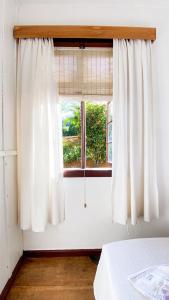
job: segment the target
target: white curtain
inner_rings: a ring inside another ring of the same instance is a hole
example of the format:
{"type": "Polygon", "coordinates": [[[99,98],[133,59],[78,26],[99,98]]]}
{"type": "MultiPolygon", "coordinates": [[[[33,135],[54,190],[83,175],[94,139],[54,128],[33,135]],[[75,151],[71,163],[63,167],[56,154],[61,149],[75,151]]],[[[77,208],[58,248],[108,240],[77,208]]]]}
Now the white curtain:
{"type": "Polygon", "coordinates": [[[56,224],[64,219],[63,171],[62,133],[57,90],[57,86],[54,74],[54,61],[55,63],[53,41],[49,39],[26,39],[28,40],[19,40],[17,70],[17,90],[18,112],[18,180],[20,216],[20,225],[23,230],[30,229],[36,232],[44,231],[47,223],[56,224]]]}
{"type": "Polygon", "coordinates": [[[155,118],[155,113],[153,92],[152,71],[152,45],[151,41],[131,40],[114,40],[113,43],[113,157],[112,162],[113,198],[113,221],[125,225],[131,216],[131,224],[136,224],[138,216],[144,216],[144,220],[149,222],[152,218],[158,218],[159,214],[156,157],[155,118]]]}

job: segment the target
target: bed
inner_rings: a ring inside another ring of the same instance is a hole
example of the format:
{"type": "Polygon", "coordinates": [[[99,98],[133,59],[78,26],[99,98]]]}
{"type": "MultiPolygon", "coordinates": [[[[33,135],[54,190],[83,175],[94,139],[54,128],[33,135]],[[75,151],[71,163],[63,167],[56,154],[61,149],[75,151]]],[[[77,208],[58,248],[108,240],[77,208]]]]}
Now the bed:
{"type": "Polygon", "coordinates": [[[169,264],[169,238],[147,238],[145,239],[137,239],[114,242],[103,246],[103,247],[99,263],[97,269],[94,282],[94,294],[96,300],[141,300],[146,299],[131,286],[127,279],[129,275],[147,267],[158,264],[169,264]]]}

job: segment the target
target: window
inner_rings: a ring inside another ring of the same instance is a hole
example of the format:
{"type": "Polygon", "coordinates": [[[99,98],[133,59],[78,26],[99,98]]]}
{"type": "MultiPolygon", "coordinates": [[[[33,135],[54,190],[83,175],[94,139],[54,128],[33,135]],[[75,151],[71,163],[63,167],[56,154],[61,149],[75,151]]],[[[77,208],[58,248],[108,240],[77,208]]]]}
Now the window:
{"type": "Polygon", "coordinates": [[[111,168],[112,121],[111,112],[112,88],[112,48],[87,48],[83,49],[73,48],[57,48],[56,55],[58,70],[57,74],[58,78],[58,87],[62,109],[62,121],[63,143],[64,168],[78,171],[83,170],[80,174],[85,175],[84,170],[106,170],[111,168]]]}

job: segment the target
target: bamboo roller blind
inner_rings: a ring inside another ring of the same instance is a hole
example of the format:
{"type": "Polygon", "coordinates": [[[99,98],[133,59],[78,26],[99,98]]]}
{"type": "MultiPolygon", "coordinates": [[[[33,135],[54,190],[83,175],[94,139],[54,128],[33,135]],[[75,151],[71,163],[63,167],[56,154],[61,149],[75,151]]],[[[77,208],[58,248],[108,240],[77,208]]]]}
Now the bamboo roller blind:
{"type": "Polygon", "coordinates": [[[112,48],[89,48],[81,49],[73,48],[69,49],[66,48],[62,49],[55,49],[55,55],[57,62],[57,77],[59,93],[61,95],[86,95],[111,96],[112,94],[112,79],[112,59],[113,57],[112,48]]]}

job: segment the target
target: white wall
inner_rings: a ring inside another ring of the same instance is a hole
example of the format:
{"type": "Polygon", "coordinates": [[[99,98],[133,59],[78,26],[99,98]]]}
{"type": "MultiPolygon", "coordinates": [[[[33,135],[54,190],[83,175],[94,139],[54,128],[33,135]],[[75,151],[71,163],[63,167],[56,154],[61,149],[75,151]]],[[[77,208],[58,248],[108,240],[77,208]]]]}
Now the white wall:
{"type": "Polygon", "coordinates": [[[66,24],[111,25],[152,26],[157,27],[157,40],[154,44],[156,55],[156,75],[158,75],[157,102],[157,132],[158,154],[158,172],[160,204],[160,220],[147,224],[140,221],[138,225],[134,227],[129,226],[129,235],[126,227],[112,224],[111,220],[110,179],[106,178],[88,178],[84,183],[84,179],[65,179],[66,199],[66,222],[56,227],[48,226],[47,232],[38,234],[30,232],[24,232],[24,249],[53,249],[76,248],[93,248],[101,247],[103,243],[126,238],[157,236],[169,236],[169,186],[168,182],[169,174],[169,104],[168,96],[169,76],[169,4],[167,0],[96,0],[45,0],[20,0],[19,16],[18,21],[19,24],[66,24]],[[84,184],[86,185],[86,195],[88,206],[85,210],[83,206],[84,188],[84,184]]]}
{"type": "MultiPolygon", "coordinates": [[[[13,25],[16,21],[17,12],[17,8],[15,0],[0,0],[0,153],[2,156],[2,150],[16,150],[16,105],[15,88],[16,84],[15,80],[16,68],[15,70],[16,60],[16,44],[12,36],[13,25]]],[[[17,224],[17,195],[16,166],[16,156],[6,156],[4,157],[0,156],[0,293],[11,275],[14,268],[22,253],[22,234],[17,224]]]]}

